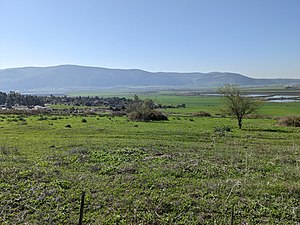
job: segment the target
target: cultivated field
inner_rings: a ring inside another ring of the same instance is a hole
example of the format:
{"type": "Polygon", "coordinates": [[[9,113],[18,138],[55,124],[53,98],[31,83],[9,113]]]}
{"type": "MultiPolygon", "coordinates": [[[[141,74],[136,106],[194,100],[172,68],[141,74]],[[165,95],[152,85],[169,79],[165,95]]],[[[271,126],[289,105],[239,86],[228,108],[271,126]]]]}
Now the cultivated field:
{"type": "Polygon", "coordinates": [[[0,119],[0,224],[78,224],[81,191],[86,191],[84,214],[84,224],[229,224],[233,213],[234,224],[300,224],[300,128],[278,126],[275,117],[291,114],[300,114],[300,103],[265,103],[258,113],[264,115],[244,120],[243,130],[238,129],[236,120],[222,116],[220,99],[216,97],[211,98],[191,96],[155,95],[141,96],[163,104],[186,104],[187,108],[163,110],[169,114],[169,121],[161,122],[131,122],[125,117],[97,116],[36,116],[2,115],[0,119]],[[213,117],[192,117],[190,112],[205,111],[212,113],[213,117]]]}

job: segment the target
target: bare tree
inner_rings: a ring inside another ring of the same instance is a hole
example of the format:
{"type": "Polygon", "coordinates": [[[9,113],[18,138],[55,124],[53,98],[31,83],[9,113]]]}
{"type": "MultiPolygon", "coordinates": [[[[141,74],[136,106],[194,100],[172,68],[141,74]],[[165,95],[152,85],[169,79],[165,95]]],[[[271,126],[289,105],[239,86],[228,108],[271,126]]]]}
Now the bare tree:
{"type": "Polygon", "coordinates": [[[241,130],[242,127],[242,123],[243,119],[245,116],[254,112],[257,110],[259,105],[257,101],[250,97],[245,96],[241,91],[241,89],[236,85],[227,84],[220,88],[219,89],[219,93],[222,94],[225,104],[225,109],[226,113],[227,113],[234,116],[238,121],[238,125],[241,130]]]}

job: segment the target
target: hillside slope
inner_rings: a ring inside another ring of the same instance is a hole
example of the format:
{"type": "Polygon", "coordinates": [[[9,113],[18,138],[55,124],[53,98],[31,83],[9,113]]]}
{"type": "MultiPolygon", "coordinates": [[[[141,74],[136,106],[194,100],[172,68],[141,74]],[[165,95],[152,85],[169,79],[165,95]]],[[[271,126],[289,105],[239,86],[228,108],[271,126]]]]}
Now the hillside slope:
{"type": "Polygon", "coordinates": [[[223,73],[219,72],[205,73],[185,73],[163,72],[153,73],[136,69],[110,69],[98,67],[94,67],[71,65],[59,65],[61,66],[41,67],[35,67],[13,68],[0,70],[0,90],[4,91],[15,90],[23,91],[32,90],[52,90],[59,89],[63,90],[74,89],[91,89],[115,87],[186,87],[195,88],[220,86],[227,83],[232,83],[244,86],[269,85],[279,84],[300,83],[300,79],[256,79],[234,73],[223,73]]]}

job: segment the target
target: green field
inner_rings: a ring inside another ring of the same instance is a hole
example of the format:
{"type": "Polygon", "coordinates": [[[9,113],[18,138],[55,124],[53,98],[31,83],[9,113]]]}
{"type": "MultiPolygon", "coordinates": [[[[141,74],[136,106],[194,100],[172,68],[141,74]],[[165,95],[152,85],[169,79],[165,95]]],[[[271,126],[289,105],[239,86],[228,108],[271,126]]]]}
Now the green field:
{"type": "MultiPolygon", "coordinates": [[[[165,112],[180,113],[180,114],[201,111],[207,111],[213,115],[218,114],[222,114],[222,105],[223,103],[221,97],[195,96],[185,96],[181,95],[174,91],[159,91],[155,92],[140,92],[136,94],[142,99],[152,99],[154,102],[166,105],[186,104],[187,108],[171,109],[166,109],[165,112]]],[[[266,102],[262,102],[261,106],[257,113],[264,115],[277,116],[296,115],[300,114],[300,102],[278,103],[266,102]]],[[[69,96],[93,96],[112,97],[117,96],[122,97],[133,98],[135,93],[128,92],[124,91],[125,92],[91,92],[73,93],[69,96]]],[[[260,91],[272,94],[283,92],[287,92],[287,90],[281,88],[273,89],[262,88],[260,89],[253,89],[246,90],[250,93],[255,94],[260,91]]],[[[299,91],[292,90],[288,90],[289,94],[296,95],[300,96],[299,91]]]]}
{"type": "MultiPolygon", "coordinates": [[[[2,115],[0,119],[0,169],[0,224],[78,224],[81,192],[86,190],[86,199],[84,213],[84,224],[229,224],[233,207],[234,209],[234,224],[298,224],[300,220],[300,128],[284,127],[278,126],[275,119],[245,119],[243,129],[239,131],[235,119],[217,117],[207,118],[189,117],[188,112],[207,111],[214,115],[220,113],[221,103],[220,98],[208,98],[153,94],[140,97],[151,98],[156,102],[169,105],[185,103],[187,108],[165,110],[176,114],[169,115],[169,121],[161,122],[131,122],[125,117],[95,116],[84,117],[88,122],[82,122],[83,116],[30,116],[2,115]],[[224,131],[221,127],[229,127],[231,131],[224,131]],[[67,128],[68,123],[72,128],[67,128]]],[[[290,114],[300,114],[300,103],[266,103],[258,112],[266,115],[279,116],[290,114]]]]}
{"type": "MultiPolygon", "coordinates": [[[[167,96],[158,96],[160,97],[152,96],[147,96],[160,104],[174,105],[182,103],[185,103],[187,107],[178,109],[167,109],[166,111],[176,112],[181,113],[189,112],[206,111],[212,114],[218,114],[222,113],[222,107],[223,103],[221,97],[210,97],[188,96],[178,96],[171,95],[167,96]]],[[[263,102],[257,113],[260,114],[274,116],[278,116],[295,115],[300,114],[300,103],[296,102],[292,103],[281,103],[263,102]]]]}

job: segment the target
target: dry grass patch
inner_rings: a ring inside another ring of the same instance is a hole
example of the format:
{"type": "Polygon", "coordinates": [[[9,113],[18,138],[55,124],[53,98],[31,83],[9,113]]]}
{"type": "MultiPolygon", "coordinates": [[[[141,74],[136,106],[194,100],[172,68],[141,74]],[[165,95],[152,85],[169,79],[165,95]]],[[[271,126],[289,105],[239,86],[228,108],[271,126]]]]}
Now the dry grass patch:
{"type": "Polygon", "coordinates": [[[282,126],[300,127],[300,116],[284,116],[286,117],[282,117],[278,118],[278,124],[282,126]]]}

